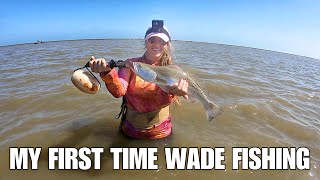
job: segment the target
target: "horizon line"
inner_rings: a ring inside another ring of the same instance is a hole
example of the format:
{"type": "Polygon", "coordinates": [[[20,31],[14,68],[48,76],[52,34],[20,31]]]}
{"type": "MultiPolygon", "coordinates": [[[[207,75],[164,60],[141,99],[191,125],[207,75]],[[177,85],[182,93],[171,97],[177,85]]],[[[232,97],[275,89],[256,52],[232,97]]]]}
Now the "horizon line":
{"type": "MultiPolygon", "coordinates": [[[[37,43],[38,40],[34,42],[30,42],[14,44],[2,45],[0,45],[0,49],[2,47],[14,46],[18,45],[37,44],[45,43],[50,42],[55,42],[70,41],[74,41],[93,40],[144,40],[141,38],[89,38],[87,39],[71,39],[57,40],[41,41],[41,43],[37,43]]],[[[210,42],[199,41],[185,40],[181,40],[175,39],[171,41],[191,42],[198,43],[213,44],[220,45],[237,47],[254,49],[258,50],[275,52],[277,53],[281,53],[291,55],[318,60],[320,60],[320,59],[314,57],[310,57],[305,55],[301,55],[285,52],[277,51],[275,50],[265,49],[254,47],[244,46],[240,45],[226,44],[210,42]]]]}

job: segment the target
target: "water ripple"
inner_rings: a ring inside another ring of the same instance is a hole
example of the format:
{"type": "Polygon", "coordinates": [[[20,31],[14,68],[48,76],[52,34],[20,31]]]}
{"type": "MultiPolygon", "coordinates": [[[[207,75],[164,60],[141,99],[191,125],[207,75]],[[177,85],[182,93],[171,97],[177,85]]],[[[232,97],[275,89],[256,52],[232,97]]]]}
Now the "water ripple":
{"type": "MultiPolygon", "coordinates": [[[[134,141],[135,146],[162,146],[196,146],[215,147],[219,146],[229,148],[236,146],[281,147],[308,147],[312,153],[311,170],[297,177],[319,179],[320,145],[320,61],[315,59],[276,52],[250,48],[224,45],[192,42],[173,41],[175,62],[188,72],[197,75],[204,83],[209,93],[209,98],[219,104],[224,110],[223,114],[212,122],[207,122],[202,104],[198,102],[193,103],[184,99],[180,110],[173,111],[174,137],[169,141],[157,143],[134,141]]],[[[113,98],[104,87],[95,95],[84,94],[75,88],[69,79],[74,69],[81,67],[93,56],[109,59],[123,59],[141,56],[144,52],[144,42],[140,40],[83,40],[79,41],[63,41],[0,47],[0,59],[7,62],[0,64],[0,103],[0,148],[6,148],[12,146],[39,144],[51,146],[53,142],[63,142],[71,145],[74,141],[85,144],[89,142],[90,146],[99,146],[102,142],[106,144],[112,139],[119,123],[113,117],[119,112],[120,100],[113,98]],[[72,133],[84,139],[72,139],[72,133]],[[70,140],[63,138],[71,136],[70,140]]],[[[216,174],[217,178],[227,175],[233,180],[235,176],[248,177],[252,172],[234,172],[226,171],[225,174],[216,174]]],[[[295,171],[274,175],[283,179],[295,179],[295,171]]],[[[203,177],[212,176],[209,172],[202,172],[203,177]]],[[[188,172],[191,178],[196,176],[197,172],[188,172]]],[[[253,172],[261,175],[265,172],[253,172]]]]}

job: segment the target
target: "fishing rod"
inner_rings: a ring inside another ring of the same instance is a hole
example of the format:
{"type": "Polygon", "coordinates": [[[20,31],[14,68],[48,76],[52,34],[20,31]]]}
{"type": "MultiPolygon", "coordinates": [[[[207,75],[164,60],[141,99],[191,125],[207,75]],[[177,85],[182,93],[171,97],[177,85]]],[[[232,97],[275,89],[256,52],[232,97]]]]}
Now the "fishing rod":
{"type": "MultiPolygon", "coordinates": [[[[121,60],[116,61],[114,60],[109,60],[111,61],[107,62],[108,66],[112,69],[115,67],[125,67],[125,61],[121,60]]],[[[87,68],[87,70],[91,72],[88,68],[89,67],[90,67],[89,63],[91,62],[89,61],[85,64],[86,65],[82,67],[75,70],[73,71],[76,71],[80,69],[87,68]]]]}
{"type": "MultiPolygon", "coordinates": [[[[100,89],[101,85],[101,84],[98,79],[91,71],[88,67],[90,67],[89,62],[90,64],[90,61],[86,63],[85,66],[75,69],[72,75],[71,80],[74,85],[80,90],[83,92],[90,94],[94,94],[100,89]],[[87,71],[82,70],[85,68],[87,71]]],[[[106,64],[112,69],[115,67],[125,67],[125,61],[121,60],[115,61],[116,60],[111,60],[106,64]]]]}

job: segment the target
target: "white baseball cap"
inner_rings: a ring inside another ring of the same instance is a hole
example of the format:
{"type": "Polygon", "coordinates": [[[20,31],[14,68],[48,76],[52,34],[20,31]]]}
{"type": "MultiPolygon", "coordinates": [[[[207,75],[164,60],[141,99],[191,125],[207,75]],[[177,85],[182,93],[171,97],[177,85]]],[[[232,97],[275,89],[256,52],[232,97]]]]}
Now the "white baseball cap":
{"type": "Polygon", "coordinates": [[[160,38],[166,42],[167,42],[171,41],[171,37],[170,37],[168,29],[164,26],[162,27],[149,27],[146,32],[145,36],[145,40],[147,40],[152,37],[156,36],[160,38]]]}

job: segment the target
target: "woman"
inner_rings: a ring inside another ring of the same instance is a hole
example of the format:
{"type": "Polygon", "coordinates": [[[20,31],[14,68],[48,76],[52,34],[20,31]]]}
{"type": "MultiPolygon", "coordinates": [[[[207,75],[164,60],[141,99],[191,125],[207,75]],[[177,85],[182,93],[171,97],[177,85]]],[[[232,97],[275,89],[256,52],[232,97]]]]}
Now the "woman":
{"type": "MultiPolygon", "coordinates": [[[[187,99],[188,98],[187,93],[188,84],[185,80],[181,80],[176,84],[168,88],[170,92],[165,92],[155,84],[143,80],[132,72],[130,68],[121,68],[117,71],[109,68],[104,58],[95,59],[93,56],[90,62],[90,67],[93,72],[100,73],[100,75],[110,93],[116,98],[124,96],[123,100],[126,106],[126,110],[122,118],[121,129],[127,135],[131,137],[145,139],[158,139],[168,136],[172,130],[171,115],[169,112],[169,105],[176,99],[175,96],[182,96],[187,99]]],[[[171,54],[171,38],[167,29],[163,25],[163,21],[159,20],[152,20],[152,26],[147,31],[145,35],[145,41],[146,51],[142,57],[130,59],[126,61],[133,62],[141,62],[157,66],[164,66],[173,64],[171,54]]]]}

